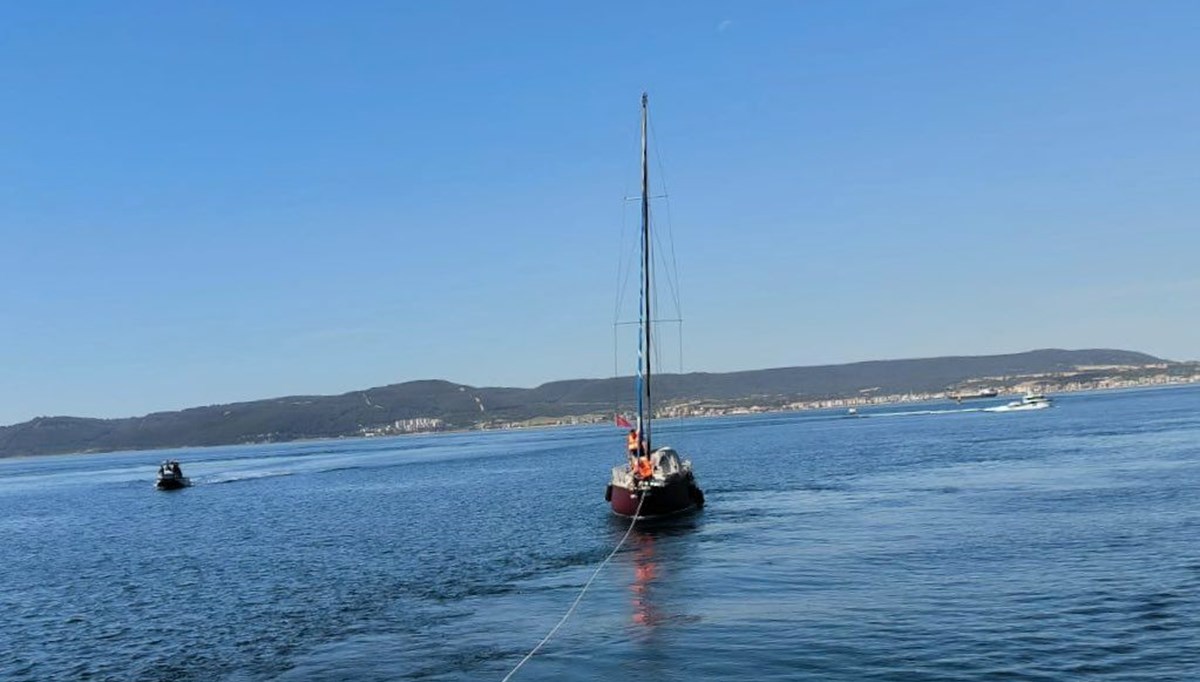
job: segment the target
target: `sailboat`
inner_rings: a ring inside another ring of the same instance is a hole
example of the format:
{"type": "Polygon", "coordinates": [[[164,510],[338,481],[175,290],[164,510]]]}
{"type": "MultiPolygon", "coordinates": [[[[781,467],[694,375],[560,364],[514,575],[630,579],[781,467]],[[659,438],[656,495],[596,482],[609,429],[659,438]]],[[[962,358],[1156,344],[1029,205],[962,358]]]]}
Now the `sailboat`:
{"type": "Polygon", "coordinates": [[[643,518],[665,517],[698,509],[704,505],[704,496],[695,479],[690,460],[683,460],[672,447],[654,447],[652,439],[653,406],[651,389],[652,325],[652,271],[647,140],[648,95],[642,92],[641,103],[641,272],[638,335],[637,412],[636,428],[631,437],[631,452],[627,464],[613,468],[605,496],[615,514],[626,517],[643,518]]]}

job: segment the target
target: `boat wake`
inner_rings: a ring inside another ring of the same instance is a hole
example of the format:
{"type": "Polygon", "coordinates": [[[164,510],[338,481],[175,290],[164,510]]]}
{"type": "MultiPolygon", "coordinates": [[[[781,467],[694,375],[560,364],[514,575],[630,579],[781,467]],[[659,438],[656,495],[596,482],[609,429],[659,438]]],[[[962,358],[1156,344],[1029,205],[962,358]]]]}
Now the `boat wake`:
{"type": "Polygon", "coordinates": [[[193,485],[197,484],[224,484],[236,482],[294,475],[296,471],[263,471],[261,472],[247,472],[225,475],[216,475],[209,477],[197,478],[193,478],[193,485]]]}
{"type": "Polygon", "coordinates": [[[856,416],[860,418],[920,416],[969,413],[986,411],[986,408],[958,408],[954,409],[930,410],[921,410],[901,411],[873,413],[858,413],[856,416]]]}

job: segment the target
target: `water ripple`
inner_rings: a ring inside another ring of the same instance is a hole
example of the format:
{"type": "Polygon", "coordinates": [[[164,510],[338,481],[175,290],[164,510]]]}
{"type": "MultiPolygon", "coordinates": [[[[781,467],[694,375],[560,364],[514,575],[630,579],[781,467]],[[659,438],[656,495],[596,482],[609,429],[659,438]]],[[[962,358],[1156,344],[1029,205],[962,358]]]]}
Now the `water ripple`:
{"type": "MultiPolygon", "coordinates": [[[[1200,390],[1182,390],[1071,397],[1037,417],[933,410],[891,418],[850,420],[831,413],[704,420],[667,429],[673,444],[695,461],[710,504],[703,514],[635,530],[558,637],[521,672],[521,680],[604,679],[614,676],[661,680],[1187,680],[1200,668],[1200,557],[1193,545],[1200,523],[1195,491],[1200,488],[1200,390]]],[[[0,535],[7,563],[0,587],[0,679],[303,681],[499,679],[552,626],[627,526],[606,511],[602,495],[607,468],[621,459],[621,432],[591,428],[96,455],[0,462],[0,535]],[[182,460],[198,485],[177,494],[157,494],[148,484],[157,461],[169,455],[182,460]]]]}

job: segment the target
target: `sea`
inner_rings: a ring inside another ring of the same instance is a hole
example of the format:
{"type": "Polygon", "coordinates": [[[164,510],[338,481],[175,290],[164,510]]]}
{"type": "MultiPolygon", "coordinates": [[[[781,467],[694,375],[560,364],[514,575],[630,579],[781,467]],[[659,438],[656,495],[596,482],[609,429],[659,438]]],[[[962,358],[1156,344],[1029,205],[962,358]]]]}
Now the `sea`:
{"type": "Polygon", "coordinates": [[[1168,389],[1061,394],[1046,411],[996,413],[979,410],[998,401],[866,408],[857,417],[835,410],[658,422],[655,439],[691,459],[708,503],[704,511],[666,523],[630,523],[611,514],[603,498],[611,467],[623,462],[625,430],[598,426],[23,458],[0,460],[0,680],[268,681],[503,680],[563,617],[594,573],[596,577],[562,627],[511,680],[1196,680],[1200,672],[1200,386],[1168,389]],[[158,461],[177,458],[195,485],[172,493],[152,488],[158,461]]]}

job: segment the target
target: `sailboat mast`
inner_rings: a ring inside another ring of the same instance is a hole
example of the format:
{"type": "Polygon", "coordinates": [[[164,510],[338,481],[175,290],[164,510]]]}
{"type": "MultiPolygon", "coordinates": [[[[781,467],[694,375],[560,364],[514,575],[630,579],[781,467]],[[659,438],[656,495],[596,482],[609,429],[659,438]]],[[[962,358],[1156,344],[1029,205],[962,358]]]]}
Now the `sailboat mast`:
{"type": "Polygon", "coordinates": [[[650,424],[653,412],[651,397],[651,262],[651,250],[649,204],[648,149],[648,95],[643,91],[641,101],[641,215],[642,249],[642,278],[643,318],[645,418],[641,436],[645,448],[649,452],[651,432],[650,424]]]}

